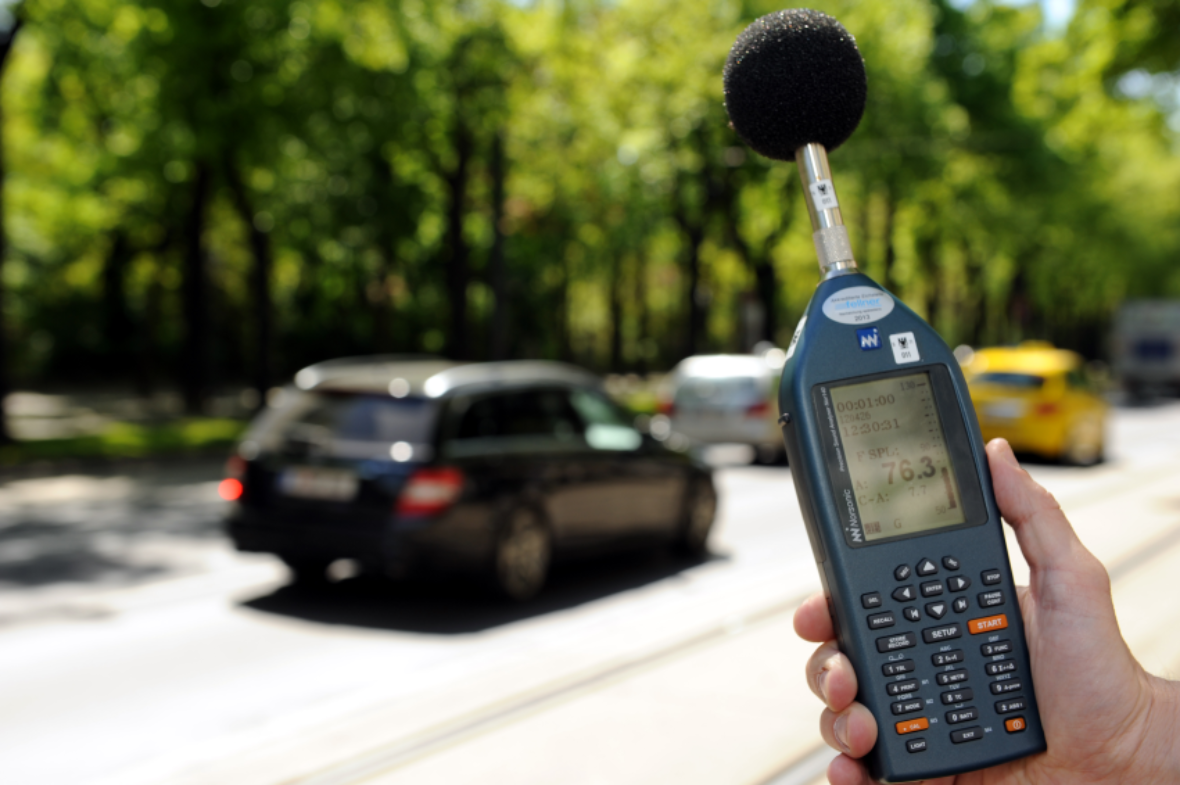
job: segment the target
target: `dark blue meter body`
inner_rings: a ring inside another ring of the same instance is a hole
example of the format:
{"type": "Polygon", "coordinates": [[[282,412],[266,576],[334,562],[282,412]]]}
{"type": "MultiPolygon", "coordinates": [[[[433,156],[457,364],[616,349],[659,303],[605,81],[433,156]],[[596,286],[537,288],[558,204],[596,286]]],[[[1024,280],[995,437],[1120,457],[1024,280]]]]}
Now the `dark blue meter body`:
{"type": "Polygon", "coordinates": [[[1047,749],[1032,682],[1027,643],[981,435],[958,362],[938,334],[921,318],[862,273],[830,275],[818,288],[788,350],[780,391],[783,434],[803,516],[836,627],[839,647],[851,661],[859,680],[858,700],[874,714],[879,726],[878,742],[866,759],[871,775],[886,782],[909,782],[989,767],[1047,749]]]}

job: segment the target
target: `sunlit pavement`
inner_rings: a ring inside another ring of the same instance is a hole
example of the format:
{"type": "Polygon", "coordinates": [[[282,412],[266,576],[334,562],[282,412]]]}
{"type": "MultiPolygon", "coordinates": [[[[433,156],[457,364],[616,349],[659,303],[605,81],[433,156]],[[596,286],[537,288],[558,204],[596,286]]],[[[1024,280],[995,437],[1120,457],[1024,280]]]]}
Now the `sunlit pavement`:
{"type": "MultiPolygon", "coordinates": [[[[544,597],[523,607],[505,607],[466,589],[402,587],[357,578],[309,593],[285,586],[285,572],[267,557],[233,555],[219,536],[213,490],[219,467],[214,464],[152,469],[138,477],[82,475],[0,483],[0,781],[19,783],[260,783],[775,783],[802,785],[818,778],[831,754],[819,751],[818,706],[800,677],[810,649],[791,633],[790,611],[818,582],[786,469],[728,466],[717,474],[725,496],[712,560],[693,564],[662,556],[631,556],[578,565],[560,573],[544,597]]],[[[1180,405],[1117,410],[1109,463],[1089,470],[1033,464],[1032,473],[1051,488],[1112,575],[1122,625],[1139,657],[1156,673],[1171,673],[1180,663],[1180,638],[1159,592],[1180,566],[1180,484],[1174,479],[1180,462],[1180,405]]]]}

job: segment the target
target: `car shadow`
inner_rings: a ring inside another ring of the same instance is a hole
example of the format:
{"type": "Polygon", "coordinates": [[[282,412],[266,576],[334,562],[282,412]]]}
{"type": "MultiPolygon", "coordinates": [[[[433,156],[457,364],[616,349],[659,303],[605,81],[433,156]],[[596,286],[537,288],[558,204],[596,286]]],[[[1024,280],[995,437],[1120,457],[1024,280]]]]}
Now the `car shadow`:
{"type": "Polygon", "coordinates": [[[568,609],[679,576],[687,570],[709,562],[729,560],[727,555],[715,554],[692,558],[648,551],[619,554],[556,564],[545,589],[535,598],[521,603],[498,598],[490,589],[474,581],[437,582],[388,580],[364,575],[334,583],[312,586],[291,584],[240,604],[244,608],[316,623],[440,635],[469,634],[568,609]]]}

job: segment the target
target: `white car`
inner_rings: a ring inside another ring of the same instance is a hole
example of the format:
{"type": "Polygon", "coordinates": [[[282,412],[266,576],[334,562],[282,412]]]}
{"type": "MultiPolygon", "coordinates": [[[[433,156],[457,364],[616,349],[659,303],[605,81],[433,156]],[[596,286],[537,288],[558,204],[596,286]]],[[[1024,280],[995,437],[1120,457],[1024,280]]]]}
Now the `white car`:
{"type": "Polygon", "coordinates": [[[660,408],[671,420],[671,429],[698,444],[746,444],[755,448],[757,461],[764,463],[780,463],[785,461],[784,443],[777,419],[780,413],[777,398],[781,370],[784,360],[783,350],[773,348],[760,355],[702,355],[686,358],[675,367],[665,382],[660,408]]]}

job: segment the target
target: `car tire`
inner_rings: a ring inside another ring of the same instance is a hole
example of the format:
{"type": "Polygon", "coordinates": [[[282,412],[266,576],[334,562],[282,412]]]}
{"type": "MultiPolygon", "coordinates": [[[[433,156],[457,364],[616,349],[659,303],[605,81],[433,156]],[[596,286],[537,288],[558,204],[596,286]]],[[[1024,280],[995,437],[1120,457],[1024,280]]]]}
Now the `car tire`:
{"type": "Polygon", "coordinates": [[[493,558],[493,579],[496,588],[501,595],[514,601],[524,601],[537,595],[545,584],[552,557],[552,540],[549,530],[536,512],[526,507],[517,507],[506,517],[496,536],[493,558]]]}
{"type": "Polygon", "coordinates": [[[299,585],[309,586],[322,585],[328,583],[327,571],[332,560],[316,558],[298,557],[279,554],[279,558],[288,566],[292,574],[292,582],[299,585]]]}
{"type": "Polygon", "coordinates": [[[690,484],[686,499],[681,524],[674,545],[675,551],[692,556],[702,556],[708,552],[708,539],[716,517],[717,495],[712,483],[706,479],[697,479],[690,484]]]}
{"type": "Polygon", "coordinates": [[[1089,466],[1101,463],[1104,459],[1104,430],[1102,421],[1088,418],[1076,421],[1071,426],[1061,456],[1061,462],[1075,466],[1089,466]]]}

